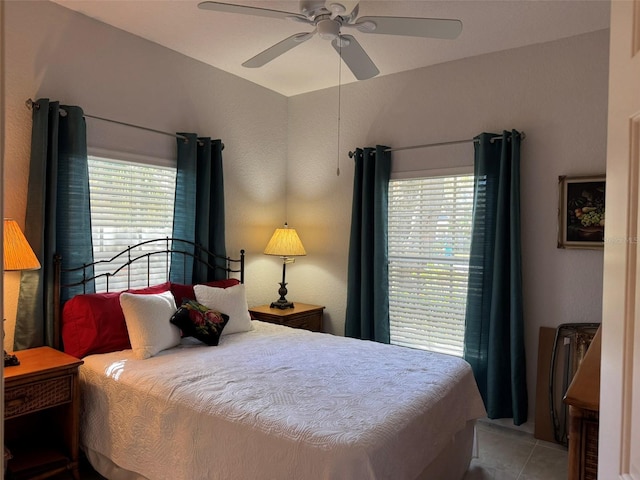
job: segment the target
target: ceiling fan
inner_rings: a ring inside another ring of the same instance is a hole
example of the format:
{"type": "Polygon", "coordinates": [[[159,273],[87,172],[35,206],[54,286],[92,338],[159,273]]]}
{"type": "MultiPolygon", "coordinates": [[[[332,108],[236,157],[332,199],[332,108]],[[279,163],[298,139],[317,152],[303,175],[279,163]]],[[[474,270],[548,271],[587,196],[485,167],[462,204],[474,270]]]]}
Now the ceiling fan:
{"type": "Polygon", "coordinates": [[[343,34],[342,30],[354,30],[367,34],[397,35],[445,39],[454,39],[462,32],[462,21],[455,19],[444,19],[374,16],[357,17],[359,8],[357,4],[349,14],[343,4],[322,0],[300,0],[300,13],[295,13],[249,6],[207,1],[197,4],[200,9],[289,20],[313,26],[315,30],[295,34],[270,47],[243,63],[243,67],[254,68],[260,67],[308,40],[317,33],[321,38],[329,40],[336,51],[358,80],[372,78],[378,74],[379,70],[355,38],[351,35],[343,34]]]}

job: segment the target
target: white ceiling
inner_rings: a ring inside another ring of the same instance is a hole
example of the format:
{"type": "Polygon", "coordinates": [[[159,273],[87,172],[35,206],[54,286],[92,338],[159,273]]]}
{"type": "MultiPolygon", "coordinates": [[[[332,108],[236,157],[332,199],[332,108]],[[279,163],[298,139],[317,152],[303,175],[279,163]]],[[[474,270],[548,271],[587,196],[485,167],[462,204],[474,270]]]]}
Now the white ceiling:
{"type": "MultiPolygon", "coordinates": [[[[337,85],[340,77],[342,84],[357,81],[328,42],[316,36],[257,70],[243,67],[241,63],[290,35],[311,30],[309,26],[285,20],[202,10],[197,7],[199,0],[52,0],[61,5],[151,41],[285,95],[291,96],[337,85]]],[[[383,16],[449,18],[460,19],[463,23],[463,32],[455,41],[383,35],[370,35],[351,31],[380,70],[382,76],[458,59],[562,38],[607,28],[609,24],[609,0],[360,0],[359,16],[383,16]]],[[[225,2],[299,13],[298,0],[219,0],[225,2]]],[[[341,2],[350,9],[357,1],[346,0],[341,2]]]]}

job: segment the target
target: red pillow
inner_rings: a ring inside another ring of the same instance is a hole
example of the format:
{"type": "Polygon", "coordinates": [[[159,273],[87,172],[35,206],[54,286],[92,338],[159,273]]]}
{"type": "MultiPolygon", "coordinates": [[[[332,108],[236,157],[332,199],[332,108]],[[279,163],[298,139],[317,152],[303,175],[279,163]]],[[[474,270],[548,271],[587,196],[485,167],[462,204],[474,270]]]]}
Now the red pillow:
{"type": "MultiPolygon", "coordinates": [[[[127,329],[119,298],[121,292],[77,295],[65,303],[62,314],[62,334],[64,351],[73,356],[79,358],[92,354],[112,352],[131,348],[127,329]]],[[[170,289],[170,282],[141,289],[128,290],[129,293],[140,294],[153,294],[165,292],[170,289]]]]}
{"type": "MultiPolygon", "coordinates": [[[[182,305],[183,299],[196,300],[193,285],[188,285],[173,283],[171,283],[171,292],[172,292],[177,306],[179,307],[182,305]]],[[[221,288],[226,288],[240,284],[240,280],[233,278],[218,280],[205,283],[203,285],[221,288]]]]}

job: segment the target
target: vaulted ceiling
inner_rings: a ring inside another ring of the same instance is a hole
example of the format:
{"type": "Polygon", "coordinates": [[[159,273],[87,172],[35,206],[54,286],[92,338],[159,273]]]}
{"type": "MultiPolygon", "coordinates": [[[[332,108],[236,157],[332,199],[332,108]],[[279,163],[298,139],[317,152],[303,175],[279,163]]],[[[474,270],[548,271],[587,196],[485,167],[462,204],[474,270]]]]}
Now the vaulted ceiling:
{"type": "MultiPolygon", "coordinates": [[[[351,82],[357,81],[327,40],[316,36],[259,68],[245,68],[240,64],[267,48],[296,33],[312,31],[311,26],[284,19],[203,10],[198,8],[199,0],[52,0],[58,4],[151,41],[285,95],[290,96],[351,82]]],[[[604,0],[360,0],[358,16],[386,16],[460,19],[463,25],[462,34],[455,40],[365,34],[354,30],[348,32],[356,38],[383,75],[387,75],[472,56],[545,42],[607,28],[609,24],[609,1],[604,0]]],[[[299,2],[295,0],[266,1],[252,0],[220,0],[229,3],[299,13],[299,2]]],[[[340,1],[349,12],[359,3],[352,0],[329,0],[327,4],[340,1]]]]}

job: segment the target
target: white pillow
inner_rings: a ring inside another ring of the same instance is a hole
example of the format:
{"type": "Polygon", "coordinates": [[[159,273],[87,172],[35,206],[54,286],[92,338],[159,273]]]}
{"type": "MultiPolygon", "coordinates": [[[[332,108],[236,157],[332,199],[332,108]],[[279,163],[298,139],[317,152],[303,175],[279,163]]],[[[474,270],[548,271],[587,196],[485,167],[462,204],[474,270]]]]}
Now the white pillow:
{"type": "Polygon", "coordinates": [[[145,359],[155,355],[161,351],[175,346],[180,343],[180,332],[179,328],[170,323],[170,318],[177,310],[174,298],[170,290],[159,294],[141,294],[121,293],[120,302],[125,319],[132,349],[136,358],[145,359]]]}
{"type": "Polygon", "coordinates": [[[219,288],[202,285],[195,285],[194,290],[197,301],[208,308],[213,309],[229,316],[229,321],[222,332],[222,336],[235,333],[248,331],[253,329],[246,299],[244,283],[226,288],[219,288]]]}

